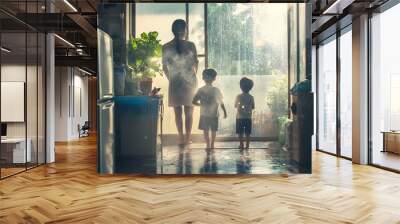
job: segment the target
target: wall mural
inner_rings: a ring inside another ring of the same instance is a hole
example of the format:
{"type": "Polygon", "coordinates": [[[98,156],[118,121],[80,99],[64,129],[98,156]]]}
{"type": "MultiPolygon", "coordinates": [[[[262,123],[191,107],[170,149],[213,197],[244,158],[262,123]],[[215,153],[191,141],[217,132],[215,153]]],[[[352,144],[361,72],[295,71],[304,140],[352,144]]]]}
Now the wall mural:
{"type": "Polygon", "coordinates": [[[311,173],[311,137],[313,133],[313,95],[311,91],[311,72],[310,63],[311,37],[306,36],[311,23],[310,19],[311,13],[309,4],[282,3],[278,4],[260,3],[132,3],[128,4],[103,4],[99,9],[99,29],[98,33],[99,47],[99,155],[98,172],[103,173],[190,174],[256,174],[311,173]]]}

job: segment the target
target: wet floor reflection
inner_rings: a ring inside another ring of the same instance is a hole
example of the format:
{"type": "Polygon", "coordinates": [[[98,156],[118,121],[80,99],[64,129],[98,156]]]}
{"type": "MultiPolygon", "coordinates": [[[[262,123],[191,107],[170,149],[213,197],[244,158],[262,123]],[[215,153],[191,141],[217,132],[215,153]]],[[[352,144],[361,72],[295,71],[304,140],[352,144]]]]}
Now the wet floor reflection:
{"type": "Polygon", "coordinates": [[[240,156],[238,160],[237,158],[236,167],[237,173],[246,174],[252,173],[251,172],[251,158],[249,155],[249,150],[240,150],[240,156]]]}
{"type": "Polygon", "coordinates": [[[278,143],[270,142],[253,142],[249,150],[239,150],[237,142],[217,142],[215,150],[206,150],[203,144],[192,144],[184,149],[177,146],[164,146],[162,156],[159,160],[159,173],[162,174],[271,174],[292,173],[296,171],[289,164],[289,157],[288,152],[279,147],[278,143]]]}
{"type": "Polygon", "coordinates": [[[205,173],[203,174],[210,173],[217,173],[218,169],[218,165],[215,158],[215,150],[206,150],[206,157],[204,161],[203,166],[200,171],[200,173],[205,173]]]}

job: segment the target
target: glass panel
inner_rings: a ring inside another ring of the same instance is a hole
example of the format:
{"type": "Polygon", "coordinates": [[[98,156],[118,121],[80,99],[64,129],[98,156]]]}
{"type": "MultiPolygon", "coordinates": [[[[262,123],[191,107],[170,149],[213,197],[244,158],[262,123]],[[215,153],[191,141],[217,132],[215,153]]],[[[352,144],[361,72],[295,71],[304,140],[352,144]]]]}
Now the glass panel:
{"type": "MultiPolygon", "coordinates": [[[[39,60],[38,53],[39,37],[38,33],[34,30],[27,28],[27,59],[26,102],[26,113],[27,119],[26,123],[27,127],[27,148],[29,157],[27,161],[27,168],[31,168],[37,166],[38,162],[38,72],[39,74],[38,66],[39,60]]],[[[41,4],[39,4],[39,1],[29,2],[27,0],[26,13],[37,13],[41,11],[41,4]]],[[[33,17],[32,20],[38,20],[38,17],[33,17]]],[[[31,21],[36,23],[39,21],[31,21]]]]}
{"type": "MultiPolygon", "coordinates": [[[[1,61],[1,87],[2,101],[1,105],[2,136],[0,165],[2,178],[35,166],[39,163],[45,163],[45,79],[44,75],[45,55],[45,35],[30,29],[23,24],[9,18],[9,24],[2,27],[1,34],[1,45],[4,49],[1,52],[2,56],[1,61]]],[[[31,13],[42,13],[45,9],[45,0],[31,2],[10,2],[3,5],[12,11],[16,10],[22,17],[24,12],[31,13]]],[[[8,16],[1,15],[2,19],[8,16]]]]}
{"type": "Polygon", "coordinates": [[[2,57],[1,66],[1,118],[3,133],[2,132],[1,149],[1,171],[2,177],[8,176],[25,170],[26,160],[30,161],[31,157],[31,152],[29,149],[30,141],[26,142],[25,104],[26,78],[27,71],[26,60],[26,41],[27,41],[25,32],[18,33],[1,33],[1,47],[8,50],[1,50],[2,57]],[[26,150],[26,145],[28,145],[28,154],[26,150]]]}
{"type": "Polygon", "coordinates": [[[171,30],[171,26],[175,19],[181,19],[186,20],[186,16],[185,13],[186,9],[184,3],[136,3],[136,34],[139,35],[143,32],[157,31],[162,44],[164,44],[172,40],[174,36],[171,30]]]}
{"type": "Polygon", "coordinates": [[[37,108],[38,100],[38,90],[37,86],[38,76],[38,48],[37,50],[38,42],[38,36],[36,32],[27,32],[27,53],[28,51],[27,76],[26,86],[27,92],[26,96],[27,124],[27,148],[32,153],[28,153],[29,158],[27,164],[28,168],[32,167],[37,165],[37,160],[38,156],[37,152],[38,148],[37,134],[38,130],[38,118],[37,120],[38,112],[38,106],[37,108]]]}
{"type": "Polygon", "coordinates": [[[45,163],[45,134],[45,98],[46,100],[45,93],[45,64],[46,57],[45,46],[45,35],[39,32],[38,53],[38,80],[37,78],[38,84],[38,122],[38,141],[37,145],[38,149],[38,164],[42,164],[45,163]]]}
{"type": "Polygon", "coordinates": [[[299,56],[298,55],[299,59],[298,61],[299,65],[299,81],[302,81],[306,79],[306,58],[307,60],[306,53],[306,45],[307,35],[312,35],[306,33],[306,23],[307,19],[306,14],[306,10],[307,4],[297,4],[298,6],[298,14],[299,14],[297,22],[299,31],[299,34],[296,39],[298,40],[297,45],[298,47],[296,51],[298,52],[299,56]]]}
{"type": "Polygon", "coordinates": [[[314,134],[312,138],[312,144],[313,150],[317,149],[317,132],[316,134],[317,126],[317,98],[315,94],[316,92],[317,94],[317,49],[315,45],[313,45],[312,48],[312,91],[314,94],[314,102],[313,100],[314,105],[313,109],[314,117],[313,121],[314,127],[313,126],[314,132],[314,134]]]}
{"type": "MultiPolygon", "coordinates": [[[[199,54],[205,54],[205,38],[204,31],[205,33],[204,22],[205,24],[204,17],[204,3],[190,3],[189,6],[189,40],[195,43],[198,55],[199,54]]],[[[201,71],[203,70],[198,70],[201,71]]]]}
{"type": "Polygon", "coordinates": [[[290,4],[292,5],[288,5],[288,30],[287,28],[288,36],[288,58],[289,66],[288,64],[289,72],[288,70],[289,76],[290,88],[292,88],[296,83],[298,81],[297,76],[298,69],[297,64],[298,66],[297,44],[298,42],[297,37],[299,29],[298,28],[297,23],[298,13],[298,9],[296,4],[290,4]]]}
{"type": "Polygon", "coordinates": [[[319,46],[318,51],[318,66],[318,95],[318,117],[318,131],[319,129],[318,138],[318,148],[325,151],[332,153],[336,153],[336,117],[336,73],[336,40],[334,35],[330,41],[324,44],[319,46]]]}
{"type": "Polygon", "coordinates": [[[371,86],[372,90],[371,101],[371,110],[372,158],[372,163],[393,169],[400,170],[400,121],[399,117],[400,113],[398,96],[400,95],[400,65],[398,59],[398,53],[400,50],[400,45],[398,41],[400,38],[400,33],[399,29],[393,29],[393,27],[398,27],[398,21],[400,21],[400,5],[396,5],[390,9],[380,14],[374,15],[371,20],[372,30],[372,69],[371,86]],[[390,132],[385,134],[382,132],[390,132]]]}
{"type": "MultiPolygon", "coordinates": [[[[186,19],[185,11],[186,13],[185,3],[136,3],[136,34],[139,35],[143,32],[157,31],[162,44],[164,44],[170,41],[174,38],[171,28],[172,23],[177,19],[186,19]]],[[[165,134],[177,134],[175,123],[174,112],[173,107],[168,107],[168,87],[169,83],[166,77],[157,76],[157,77],[153,79],[153,85],[161,88],[161,93],[164,97],[164,103],[165,107],[164,114],[165,117],[163,130],[165,134]]],[[[195,110],[194,117],[194,124],[199,121],[199,112],[195,110]]],[[[197,75],[200,78],[202,71],[200,67],[205,67],[200,65],[197,75]]],[[[201,133],[195,128],[193,128],[193,133],[201,133]]],[[[196,31],[193,36],[197,35],[196,31]]],[[[204,64],[204,59],[202,63],[204,64]]]]}
{"type": "Polygon", "coordinates": [[[236,96],[241,93],[238,81],[245,76],[253,80],[255,85],[250,93],[254,96],[256,104],[253,119],[253,127],[252,136],[274,138],[278,137],[277,119],[288,114],[288,89],[287,70],[288,64],[287,51],[288,47],[287,38],[287,4],[239,4],[229,3],[225,4],[215,3],[208,3],[208,25],[207,29],[208,37],[208,57],[209,67],[217,70],[218,76],[215,85],[220,88],[223,93],[228,114],[227,120],[221,120],[220,129],[217,135],[228,136],[236,136],[235,124],[236,120],[236,111],[234,104],[236,96]],[[274,29],[268,29],[264,27],[274,27],[274,29]]]}
{"type": "Polygon", "coordinates": [[[351,30],[342,35],[340,38],[340,70],[341,68],[340,77],[340,109],[341,131],[341,155],[351,158],[352,156],[352,34],[351,30]]]}

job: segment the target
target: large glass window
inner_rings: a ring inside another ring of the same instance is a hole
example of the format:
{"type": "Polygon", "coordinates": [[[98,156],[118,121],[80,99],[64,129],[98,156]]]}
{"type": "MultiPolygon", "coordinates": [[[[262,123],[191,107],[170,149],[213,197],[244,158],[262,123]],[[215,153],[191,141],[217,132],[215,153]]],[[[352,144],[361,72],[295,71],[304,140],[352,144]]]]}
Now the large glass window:
{"type": "Polygon", "coordinates": [[[340,37],[340,123],[340,140],[341,144],[340,149],[341,155],[350,158],[352,157],[352,37],[351,26],[343,31],[344,32],[340,37]]]}
{"type": "MultiPolygon", "coordinates": [[[[235,136],[235,117],[234,98],[241,92],[238,81],[245,76],[253,80],[255,84],[251,92],[254,97],[256,104],[254,115],[252,136],[261,137],[277,137],[276,119],[283,116],[287,117],[288,111],[288,75],[287,71],[288,63],[287,53],[288,49],[287,19],[288,5],[284,4],[225,4],[213,3],[208,5],[208,22],[207,26],[208,42],[208,55],[209,67],[216,69],[219,75],[215,84],[220,88],[224,95],[225,103],[229,116],[221,124],[219,135],[226,136],[235,136]],[[269,26],[275,29],[264,29],[269,26]]],[[[301,38],[302,42],[306,38],[301,38]]]]}
{"type": "MultiPolygon", "coordinates": [[[[181,19],[186,20],[186,8],[185,3],[136,3],[136,35],[139,35],[143,32],[157,31],[162,44],[168,43],[170,41],[174,38],[171,28],[172,23],[177,19],[181,19]]],[[[176,133],[176,129],[173,108],[166,106],[164,113],[165,117],[163,125],[164,133],[169,134],[176,133]]],[[[165,105],[168,105],[168,87],[169,83],[167,77],[157,76],[153,81],[155,86],[159,87],[164,97],[165,105]]],[[[196,20],[200,20],[196,9],[194,13],[193,23],[189,22],[189,40],[192,40],[192,34],[198,42],[200,40],[199,33],[195,33],[196,20]]],[[[195,110],[194,119],[194,124],[198,123],[199,113],[195,110]]],[[[192,130],[196,133],[197,128],[192,130]]],[[[204,35],[201,31],[200,35],[204,35]]]]}
{"type": "MultiPolygon", "coordinates": [[[[235,128],[236,114],[234,103],[236,96],[241,92],[239,84],[241,78],[246,77],[251,78],[255,84],[251,92],[254,97],[256,104],[253,119],[252,137],[259,139],[275,139],[279,138],[288,146],[290,140],[285,127],[278,127],[278,121],[288,121],[289,89],[297,82],[305,79],[306,57],[306,4],[266,4],[234,3],[180,3],[136,3],[135,31],[137,36],[144,32],[157,31],[163,44],[172,40],[171,24],[177,19],[186,19],[189,27],[188,39],[195,43],[200,64],[197,75],[199,86],[205,85],[201,78],[201,73],[205,67],[213,68],[219,73],[214,84],[221,90],[228,113],[228,119],[220,119],[218,135],[226,140],[237,136],[235,128]],[[274,29],[266,29],[266,27],[274,27],[274,29]]],[[[177,133],[175,125],[174,113],[172,108],[166,106],[164,114],[164,133],[173,135],[177,133]]],[[[155,86],[161,87],[165,102],[168,102],[168,79],[158,76],[153,81],[155,86]]],[[[194,125],[198,124],[199,114],[199,109],[195,107],[194,118],[194,125]]],[[[193,134],[201,134],[200,130],[194,127],[193,134]]]]}
{"type": "Polygon", "coordinates": [[[2,129],[1,152],[1,175],[4,177],[26,170],[26,162],[31,163],[32,141],[27,138],[27,120],[25,116],[26,108],[25,102],[27,87],[27,54],[26,33],[18,33],[14,32],[6,33],[1,33],[1,44],[2,48],[8,51],[2,50],[1,63],[1,119],[2,129]]]}
{"type": "MultiPolygon", "coordinates": [[[[246,76],[254,80],[255,85],[252,91],[257,104],[254,116],[253,136],[273,138],[277,136],[277,118],[288,114],[288,69],[291,60],[292,72],[295,77],[291,82],[293,84],[298,81],[297,76],[304,79],[305,57],[305,21],[298,21],[297,19],[305,16],[305,6],[301,4],[233,4],[209,3],[205,11],[205,3],[136,3],[135,31],[137,36],[144,32],[157,31],[163,45],[172,40],[171,24],[177,19],[188,20],[189,29],[188,39],[196,44],[199,61],[199,67],[197,75],[199,86],[203,85],[201,78],[201,73],[206,66],[206,59],[209,67],[217,70],[218,76],[215,85],[219,87],[223,93],[229,117],[220,124],[219,136],[235,136],[235,116],[234,99],[240,91],[239,81],[242,77],[246,76]],[[288,53],[288,37],[291,41],[291,49],[288,53]],[[265,26],[273,26],[278,28],[265,30],[265,26]],[[291,28],[291,35],[289,38],[287,30],[291,28]],[[207,12],[207,25],[204,17],[207,12]],[[291,57],[287,58],[290,52],[291,57]]],[[[164,133],[168,134],[175,134],[176,130],[173,112],[173,108],[165,107],[164,133]]],[[[168,80],[164,77],[158,76],[153,81],[155,86],[160,87],[164,97],[164,101],[168,103],[168,80]]],[[[199,110],[194,111],[194,124],[198,123],[199,115],[199,110]]],[[[201,134],[199,130],[194,129],[193,132],[201,134]]]]}
{"type": "Polygon", "coordinates": [[[372,43],[371,56],[372,60],[371,95],[371,119],[372,163],[393,169],[400,170],[400,115],[400,103],[399,99],[400,91],[400,66],[398,58],[398,54],[400,51],[400,30],[395,28],[400,20],[400,5],[397,5],[384,12],[373,16],[371,20],[372,26],[372,43]]]}
{"type": "MultiPolygon", "coordinates": [[[[0,39],[1,55],[0,60],[1,74],[0,78],[1,84],[0,88],[1,92],[1,134],[0,157],[0,177],[3,178],[37,166],[37,165],[45,163],[45,77],[44,73],[45,57],[45,35],[39,31],[6,15],[0,14],[1,20],[10,22],[0,24],[0,39]]],[[[20,2],[17,4],[22,16],[24,12],[33,13],[42,12],[43,1],[34,1],[36,2],[24,3],[20,2]]],[[[10,7],[14,4],[10,2],[10,7]]]]}
{"type": "Polygon", "coordinates": [[[332,153],[336,153],[337,145],[337,125],[336,121],[337,119],[336,114],[337,106],[336,108],[337,83],[336,60],[336,36],[333,36],[319,46],[318,51],[318,125],[318,149],[332,153]]]}
{"type": "Polygon", "coordinates": [[[318,91],[317,102],[317,113],[318,117],[317,128],[317,147],[319,150],[335,154],[339,152],[338,156],[348,158],[352,158],[352,26],[350,25],[340,31],[340,36],[333,35],[321,43],[318,48],[317,67],[318,80],[317,87],[318,91]]]}

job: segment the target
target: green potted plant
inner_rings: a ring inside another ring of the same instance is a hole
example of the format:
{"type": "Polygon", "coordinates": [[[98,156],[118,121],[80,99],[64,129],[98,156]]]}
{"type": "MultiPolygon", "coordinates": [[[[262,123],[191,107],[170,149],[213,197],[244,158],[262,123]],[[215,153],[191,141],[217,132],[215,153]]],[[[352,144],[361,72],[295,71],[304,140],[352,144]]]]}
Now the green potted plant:
{"type": "Polygon", "coordinates": [[[142,93],[143,94],[148,96],[152,89],[152,79],[158,75],[162,75],[162,70],[159,59],[161,58],[162,46],[159,39],[157,39],[159,33],[154,31],[146,33],[144,31],[140,36],[136,38],[131,35],[128,51],[128,67],[130,71],[131,77],[133,80],[137,80],[139,83],[139,88],[142,93]]]}
{"type": "Polygon", "coordinates": [[[272,113],[272,119],[277,122],[278,128],[276,129],[279,133],[276,133],[281,143],[284,139],[284,135],[282,135],[281,131],[284,131],[280,128],[284,128],[283,122],[284,118],[288,119],[288,92],[287,88],[288,84],[288,77],[285,75],[273,75],[271,81],[267,95],[266,102],[272,113]]]}
{"type": "Polygon", "coordinates": [[[287,88],[288,84],[288,77],[285,75],[274,75],[268,91],[267,94],[266,102],[272,113],[274,118],[277,119],[278,117],[286,115],[287,117],[288,111],[288,92],[287,88]]]}

